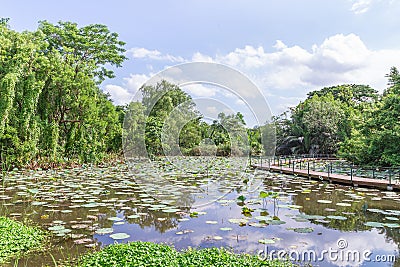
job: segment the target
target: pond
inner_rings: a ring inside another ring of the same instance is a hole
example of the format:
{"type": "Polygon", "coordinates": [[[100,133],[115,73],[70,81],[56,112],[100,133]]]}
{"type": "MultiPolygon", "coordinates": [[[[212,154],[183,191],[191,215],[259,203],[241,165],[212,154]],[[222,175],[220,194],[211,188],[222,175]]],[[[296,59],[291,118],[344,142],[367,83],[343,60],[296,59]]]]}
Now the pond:
{"type": "Polygon", "coordinates": [[[321,266],[392,266],[395,257],[399,257],[400,233],[400,196],[398,192],[383,191],[361,188],[354,188],[305,179],[298,177],[247,169],[242,160],[218,158],[199,158],[158,161],[155,167],[152,163],[140,161],[100,168],[87,166],[78,168],[59,170],[14,171],[7,173],[0,190],[1,214],[22,221],[28,220],[53,233],[51,248],[41,255],[31,255],[18,261],[18,266],[41,266],[62,259],[69,259],[88,251],[113,243],[140,240],[171,244],[177,248],[223,246],[238,252],[275,256],[286,251],[292,257],[321,266]]]}

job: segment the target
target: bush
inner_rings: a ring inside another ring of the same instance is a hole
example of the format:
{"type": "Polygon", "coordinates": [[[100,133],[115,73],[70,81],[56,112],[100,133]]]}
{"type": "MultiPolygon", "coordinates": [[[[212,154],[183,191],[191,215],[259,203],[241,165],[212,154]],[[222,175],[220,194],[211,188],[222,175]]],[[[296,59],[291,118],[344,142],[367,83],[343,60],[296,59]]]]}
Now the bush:
{"type": "Polygon", "coordinates": [[[139,241],[125,244],[110,245],[99,251],[85,255],[78,259],[77,267],[112,267],[149,266],[165,267],[214,266],[236,266],[240,267],[251,266],[292,266],[291,262],[278,260],[268,261],[259,260],[257,256],[245,254],[235,254],[223,248],[190,249],[178,252],[173,248],[167,245],[148,242],[144,242],[139,241]]]}

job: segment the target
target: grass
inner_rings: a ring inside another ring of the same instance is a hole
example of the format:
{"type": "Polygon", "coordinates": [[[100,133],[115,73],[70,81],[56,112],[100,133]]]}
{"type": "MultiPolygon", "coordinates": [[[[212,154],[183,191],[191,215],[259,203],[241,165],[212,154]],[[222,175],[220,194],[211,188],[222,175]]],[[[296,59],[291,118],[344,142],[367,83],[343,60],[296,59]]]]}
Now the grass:
{"type": "Polygon", "coordinates": [[[44,242],[46,238],[47,234],[43,231],[36,227],[26,226],[19,222],[13,220],[6,217],[0,216],[0,263],[4,263],[10,260],[10,259],[18,257],[25,253],[40,250],[44,248],[44,242]]]}
{"type": "Polygon", "coordinates": [[[239,267],[252,266],[256,267],[261,266],[293,266],[290,262],[274,260],[272,261],[261,261],[256,255],[240,254],[235,254],[223,248],[190,249],[180,252],[167,245],[148,242],[142,242],[138,241],[125,244],[110,245],[99,251],[87,254],[79,258],[75,267],[120,267],[141,266],[174,267],[210,266],[211,267],[235,266],[239,267]]]}

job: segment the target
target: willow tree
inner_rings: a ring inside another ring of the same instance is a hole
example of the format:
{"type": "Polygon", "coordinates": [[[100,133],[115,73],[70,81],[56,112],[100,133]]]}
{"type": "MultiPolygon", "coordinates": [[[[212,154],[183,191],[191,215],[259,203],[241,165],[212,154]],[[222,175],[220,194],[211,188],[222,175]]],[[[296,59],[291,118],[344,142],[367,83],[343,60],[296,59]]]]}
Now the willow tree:
{"type": "Polygon", "coordinates": [[[37,147],[40,135],[40,127],[36,112],[39,97],[41,93],[44,82],[44,77],[48,71],[49,63],[45,55],[41,51],[46,48],[47,44],[43,39],[44,35],[40,32],[28,32],[18,33],[9,29],[6,24],[1,24],[0,29],[0,92],[0,137],[2,161],[5,156],[10,157],[10,161],[22,164],[26,163],[34,158],[38,151],[37,147]]]}
{"type": "Polygon", "coordinates": [[[106,26],[97,24],[80,27],[70,22],[61,22],[55,25],[44,21],[39,23],[39,29],[33,32],[17,32],[10,29],[6,23],[0,23],[0,141],[2,162],[7,155],[8,161],[18,165],[25,165],[36,160],[56,161],[66,157],[86,161],[97,161],[108,152],[120,150],[121,127],[115,107],[98,86],[104,79],[114,77],[113,71],[105,67],[110,66],[119,67],[125,59],[123,45],[116,33],[111,33],[106,26]]]}

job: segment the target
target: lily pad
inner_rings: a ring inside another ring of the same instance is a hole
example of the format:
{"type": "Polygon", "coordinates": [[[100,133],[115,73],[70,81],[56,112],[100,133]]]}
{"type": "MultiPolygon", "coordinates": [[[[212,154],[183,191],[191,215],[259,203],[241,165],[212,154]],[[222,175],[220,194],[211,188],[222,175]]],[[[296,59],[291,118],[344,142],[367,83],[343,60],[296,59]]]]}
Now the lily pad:
{"type": "Polygon", "coordinates": [[[243,224],[245,224],[249,221],[245,219],[229,219],[228,221],[235,224],[240,224],[238,225],[243,224]]]}
{"type": "Polygon", "coordinates": [[[94,208],[99,206],[99,204],[94,202],[90,203],[81,205],[81,207],[88,208],[94,208]]]}
{"type": "Polygon", "coordinates": [[[382,225],[389,228],[400,228],[400,225],[396,223],[383,223],[382,225]]]}
{"type": "Polygon", "coordinates": [[[140,218],[140,215],[135,214],[127,216],[128,219],[135,219],[140,218]]]}
{"type": "Polygon", "coordinates": [[[377,227],[378,228],[383,227],[383,224],[379,222],[373,222],[372,221],[364,223],[365,226],[373,227],[377,227]]]}
{"type": "Polygon", "coordinates": [[[301,216],[298,217],[301,217],[312,220],[321,220],[325,219],[325,216],[319,215],[305,215],[301,216]]]}
{"type": "Polygon", "coordinates": [[[330,208],[326,208],[323,210],[330,212],[336,212],[336,209],[330,208]]]}
{"type": "Polygon", "coordinates": [[[259,243],[264,244],[274,244],[275,242],[275,240],[271,239],[262,239],[258,240],[259,243]]]}
{"type": "Polygon", "coordinates": [[[131,236],[125,233],[117,233],[115,234],[111,234],[110,237],[115,240],[117,240],[126,239],[130,237],[131,236]]]}
{"type": "Polygon", "coordinates": [[[97,234],[103,235],[107,234],[111,234],[113,232],[113,228],[101,228],[99,229],[98,229],[94,232],[97,234]]]}
{"type": "Polygon", "coordinates": [[[286,224],[286,222],[281,220],[271,220],[267,222],[271,225],[279,225],[286,224]]]}
{"type": "Polygon", "coordinates": [[[326,217],[330,219],[341,220],[347,220],[347,218],[343,216],[331,215],[330,215],[326,217]]]}
{"type": "Polygon", "coordinates": [[[314,229],[310,227],[307,227],[303,228],[294,228],[294,232],[301,233],[310,233],[314,231],[314,229]]]}
{"type": "Polygon", "coordinates": [[[333,202],[331,200],[327,200],[321,199],[316,201],[319,203],[324,204],[330,204],[333,202]]]}
{"type": "Polygon", "coordinates": [[[117,217],[110,217],[106,219],[109,219],[107,220],[114,221],[121,221],[124,219],[117,217]]]}
{"type": "Polygon", "coordinates": [[[342,203],[340,202],[335,204],[338,206],[349,207],[351,207],[351,204],[347,203],[342,203]]]}
{"type": "Polygon", "coordinates": [[[400,220],[396,217],[392,217],[388,216],[389,217],[385,217],[385,219],[393,221],[397,221],[400,220]]]}
{"type": "Polygon", "coordinates": [[[162,210],[163,212],[168,213],[174,213],[179,211],[181,210],[172,208],[170,209],[166,209],[162,210]]]}
{"type": "Polygon", "coordinates": [[[257,220],[262,221],[266,221],[271,220],[271,217],[269,216],[258,216],[254,218],[257,220]]]}
{"type": "Polygon", "coordinates": [[[44,202],[35,201],[31,202],[31,205],[34,206],[41,206],[47,204],[47,202],[44,202]]]}
{"type": "Polygon", "coordinates": [[[260,223],[254,222],[250,222],[249,225],[250,226],[254,227],[263,228],[269,225],[266,223],[260,223]]]}
{"type": "Polygon", "coordinates": [[[57,225],[55,226],[49,227],[48,230],[53,231],[59,231],[65,229],[65,227],[61,225],[57,225]]]}

